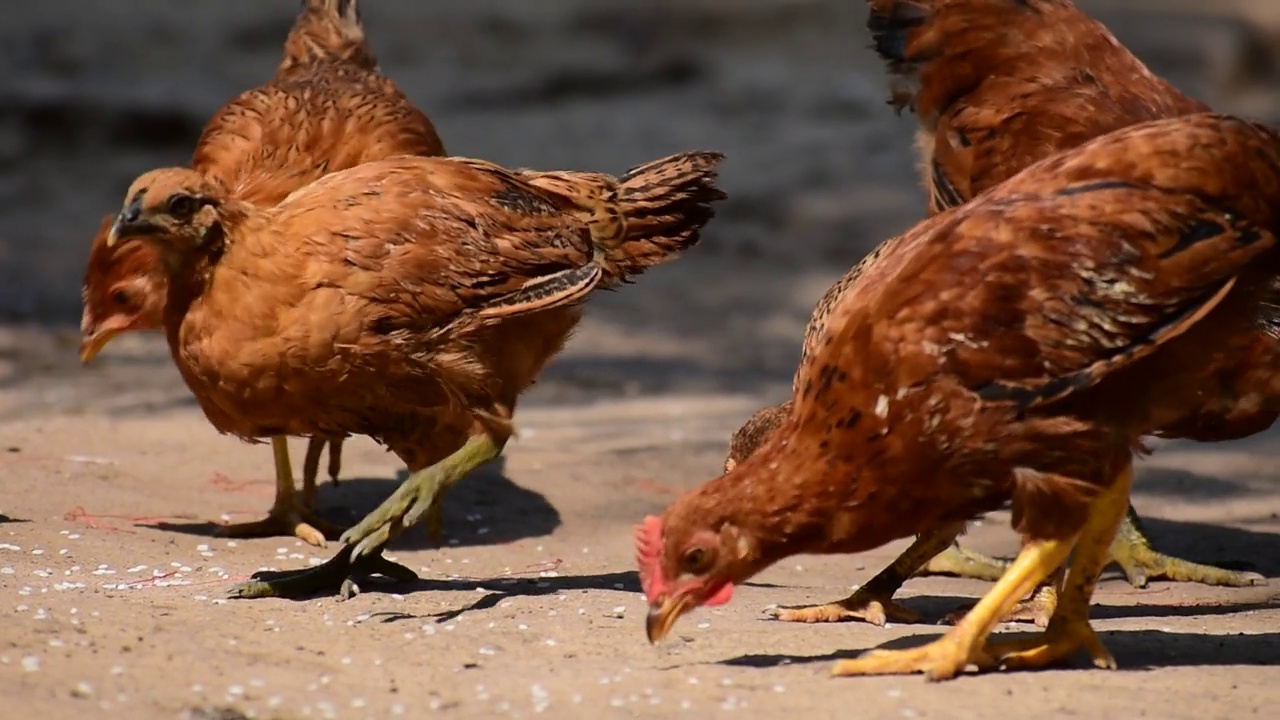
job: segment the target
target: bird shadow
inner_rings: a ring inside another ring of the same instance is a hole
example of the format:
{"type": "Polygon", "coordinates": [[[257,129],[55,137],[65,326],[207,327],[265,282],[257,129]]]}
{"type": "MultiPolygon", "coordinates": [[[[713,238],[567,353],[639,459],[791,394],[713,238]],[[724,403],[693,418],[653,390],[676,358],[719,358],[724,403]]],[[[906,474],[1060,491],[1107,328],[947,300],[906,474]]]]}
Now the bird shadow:
{"type": "MultiPolygon", "coordinates": [[[[505,456],[473,471],[467,478],[449,490],[443,504],[442,519],[444,542],[450,547],[473,547],[508,544],[532,538],[550,535],[562,522],[559,512],[544,495],[516,484],[505,474],[505,456]]],[[[325,484],[320,488],[318,515],[340,526],[348,527],[356,523],[388,497],[409,475],[401,469],[395,479],[377,478],[341,479],[337,485],[325,484]]],[[[169,532],[212,537],[223,525],[210,522],[179,522],[165,521],[144,526],[169,532]]],[[[405,531],[391,544],[391,548],[403,550],[432,549],[438,547],[420,524],[405,531]]]]}
{"type": "Polygon", "coordinates": [[[428,578],[413,582],[393,581],[372,581],[367,587],[362,586],[361,593],[389,593],[406,594],[425,591],[467,593],[477,593],[478,597],[458,607],[434,613],[416,614],[399,611],[369,614],[369,618],[388,623],[410,620],[433,620],[438,623],[446,623],[468,613],[492,609],[506,599],[518,597],[534,597],[576,591],[583,592],[607,590],[638,593],[641,588],[636,570],[585,575],[558,575],[547,577],[446,578],[442,579],[428,578]]]}
{"type": "Polygon", "coordinates": [[[27,523],[32,522],[28,519],[16,518],[0,513],[0,524],[17,523],[27,523]]]}
{"type": "MultiPolygon", "coordinates": [[[[1240,665],[1280,665],[1280,633],[1237,634],[1221,635],[1150,630],[1117,630],[1098,632],[1100,640],[1116,658],[1120,671],[1145,671],[1159,668],[1240,665]]],[[[804,665],[856,658],[867,650],[902,650],[916,648],[940,638],[942,634],[922,634],[892,639],[875,647],[858,650],[848,649],[815,655],[765,654],[746,654],[707,664],[755,668],[772,668],[788,665],[804,665]]],[[[1046,669],[1083,669],[1091,667],[1080,653],[1070,664],[1046,669]]],[[[1010,632],[992,636],[1001,641],[1036,636],[1035,632],[1010,632]]]]}

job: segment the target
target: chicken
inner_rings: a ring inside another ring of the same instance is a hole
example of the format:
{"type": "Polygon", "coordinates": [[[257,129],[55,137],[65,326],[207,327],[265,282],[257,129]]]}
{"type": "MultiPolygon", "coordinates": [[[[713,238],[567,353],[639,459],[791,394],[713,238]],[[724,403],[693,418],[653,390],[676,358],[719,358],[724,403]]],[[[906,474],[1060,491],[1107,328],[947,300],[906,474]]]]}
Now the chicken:
{"type": "MultiPolygon", "coordinates": [[[[868,27],[891,76],[891,103],[896,110],[913,109],[920,123],[917,138],[931,215],[969,200],[1004,181],[1032,163],[1096,137],[1136,123],[1209,110],[1152,73],[1104,28],[1066,0],[870,0],[868,27]]],[[[913,572],[995,580],[1009,565],[936,538],[925,538],[845,601],[806,608],[779,608],[774,615],[782,620],[811,622],[863,619],[880,625],[890,619],[916,621],[919,616],[888,601],[913,572]]],[[[1155,578],[1239,587],[1263,581],[1257,573],[1231,571],[1178,559],[1155,551],[1144,535],[1136,512],[1130,507],[1109,555],[1136,588],[1155,578]]],[[[1207,441],[1247,436],[1271,425],[1274,415],[1246,412],[1237,418],[1212,417],[1208,423],[1169,429],[1159,434],[1207,441]]],[[[732,439],[727,467],[751,453],[790,410],[787,403],[759,411],[732,439]]],[[[1013,612],[1008,619],[1047,622],[1057,598],[1049,584],[1013,612]]],[[[825,310],[818,311],[806,332],[806,346],[820,330],[825,310]]],[[[818,305],[824,309],[837,300],[845,285],[836,285],[818,305]]]]}
{"type": "MultiPolygon", "coordinates": [[[[219,182],[240,199],[269,207],[321,175],[370,161],[404,154],[438,156],[445,150],[430,120],[378,71],[375,58],[366,43],[357,0],[306,0],[285,42],[283,58],[272,80],[235,98],[221,108],[203,129],[192,159],[192,168],[219,182]]],[[[142,243],[108,248],[107,236],[113,217],[108,215],[94,239],[84,282],[81,357],[86,364],[119,332],[162,329],[167,281],[153,248],[142,243]]],[[[335,483],[340,473],[342,438],[310,438],[306,452],[301,502],[296,496],[285,437],[272,438],[276,475],[276,498],[266,520],[223,526],[218,534],[233,537],[262,537],[290,533],[321,547],[327,535],[334,536],[341,531],[314,515],[315,483],[324,446],[329,443],[328,473],[335,483]]]]}
{"type": "Polygon", "coordinates": [[[637,564],[650,611],[645,625],[651,643],[663,639],[680,616],[698,606],[727,602],[735,586],[793,553],[859,553],[912,534],[949,542],[969,519],[1009,503],[1024,549],[992,589],[943,639],[912,650],[879,651],[835,665],[835,675],[925,672],[932,679],[947,679],[973,666],[1041,667],[1087,649],[1099,667],[1115,663],[1088,625],[1088,602],[1127,503],[1132,461],[1145,435],[1210,411],[1223,414],[1258,402],[1261,386],[1269,409],[1280,407],[1277,345],[1258,343],[1274,326],[1280,197],[1280,133],[1258,124],[1207,113],[1131,126],[1042,161],[967,203],[923,222],[889,244],[836,294],[798,372],[790,412],[751,455],[636,528],[637,564]],[[1076,546],[1063,594],[1045,631],[1028,640],[987,644],[992,629],[1022,597],[1062,565],[1076,546]],[[1209,374],[1220,382],[1208,398],[1199,384],[1209,374]]]}
{"type": "Polygon", "coordinates": [[[564,343],[581,315],[581,302],[597,285],[614,286],[694,245],[723,193],[715,186],[718,152],[683,153],[633,169],[621,178],[587,173],[567,196],[547,188],[573,186],[573,173],[518,174],[476,159],[407,157],[370,162],[322,177],[268,210],[240,200],[220,182],[192,169],[161,169],[146,173],[133,183],[107,240],[114,247],[142,241],[159,253],[170,283],[164,328],[181,374],[216,429],[248,440],[285,435],[368,435],[394,451],[407,465],[411,475],[385,502],[343,535],[344,548],[324,566],[245,584],[235,594],[296,596],[337,589],[349,595],[358,577],[375,573],[406,580],[415,574],[381,557],[384,545],[423,516],[437,521],[442,493],[479,465],[497,456],[511,434],[516,399],[564,343]]]}
{"type": "MultiPolygon", "coordinates": [[[[932,213],[965,202],[1009,178],[1032,163],[1093,138],[1136,123],[1206,111],[1208,106],[1183,94],[1140,62],[1101,24],[1086,15],[1069,0],[870,0],[868,27],[891,76],[891,104],[896,110],[911,109],[919,120],[918,145],[932,213]]],[[[1157,552],[1143,532],[1136,511],[1130,506],[1110,555],[1134,587],[1145,587],[1151,578],[1240,587],[1263,582],[1263,576],[1195,563],[1157,552]]],[[[1271,426],[1277,415],[1266,411],[1245,411],[1231,417],[1190,418],[1157,434],[1164,437],[1214,441],[1243,438],[1271,426]]],[[[985,578],[1003,568],[1003,563],[978,563],[965,567],[943,562],[942,571],[985,578]]],[[[1025,614],[1042,621],[1052,609],[1052,596],[1032,598],[1025,614]]]]}

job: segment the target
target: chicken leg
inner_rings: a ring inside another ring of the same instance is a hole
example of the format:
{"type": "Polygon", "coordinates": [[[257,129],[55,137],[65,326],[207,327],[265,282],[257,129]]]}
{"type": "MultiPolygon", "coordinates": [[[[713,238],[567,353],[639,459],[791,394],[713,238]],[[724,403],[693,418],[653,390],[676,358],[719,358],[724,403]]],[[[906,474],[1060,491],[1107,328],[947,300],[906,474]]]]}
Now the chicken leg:
{"type": "Polygon", "coordinates": [[[317,481],[320,457],[327,443],[329,447],[329,460],[327,469],[331,482],[335,485],[339,484],[339,477],[341,469],[341,457],[344,438],[339,437],[329,438],[311,437],[309,441],[304,461],[303,476],[303,501],[309,508],[314,508],[317,503],[317,481]]]}
{"type": "Polygon", "coordinates": [[[893,602],[892,597],[910,577],[932,558],[940,556],[939,551],[948,546],[955,547],[954,540],[964,528],[964,523],[954,523],[919,535],[907,550],[849,597],[836,602],[813,606],[774,609],[771,614],[774,619],[790,622],[837,622],[849,620],[863,620],[873,625],[884,626],[888,620],[913,623],[921,621],[920,615],[893,602]]]}
{"type": "Polygon", "coordinates": [[[923,567],[916,571],[915,576],[947,576],[994,581],[998,580],[1009,567],[1010,561],[993,558],[964,548],[954,541],[943,551],[929,560],[923,567]]]}
{"type": "Polygon", "coordinates": [[[473,436],[458,450],[432,466],[413,472],[392,495],[355,526],[342,535],[343,548],[330,560],[315,568],[277,573],[261,574],[231,590],[231,597],[244,598],[280,597],[297,598],[325,592],[338,592],[341,597],[348,598],[359,592],[356,578],[380,575],[402,582],[414,582],[419,578],[411,569],[384,558],[381,553],[387,543],[405,529],[425,517],[439,521],[439,508],[444,492],[482,464],[498,457],[507,439],[498,440],[488,433],[480,433],[473,436]]]}
{"type": "Polygon", "coordinates": [[[295,491],[287,441],[284,436],[274,436],[271,440],[276,472],[276,491],[274,501],[266,519],[226,525],[217,529],[215,533],[218,537],[255,538],[281,536],[295,536],[315,546],[325,547],[326,537],[339,534],[341,529],[317,516],[305,503],[299,502],[299,497],[295,491]]]}
{"type": "Polygon", "coordinates": [[[923,673],[932,681],[951,679],[971,665],[976,665],[980,670],[993,668],[997,661],[984,649],[987,639],[993,630],[1018,602],[1065,561],[1074,542],[1074,538],[1069,540],[1037,540],[1028,542],[1003,576],[965,617],[942,637],[921,647],[904,650],[872,650],[855,659],[838,661],[831,672],[836,676],[850,676],[923,673]]]}
{"type": "MultiPolygon", "coordinates": [[[[1173,582],[1192,582],[1217,586],[1241,587],[1259,584],[1266,580],[1263,576],[1254,572],[1234,571],[1173,557],[1155,550],[1142,527],[1140,518],[1130,504],[1109,550],[1108,564],[1114,562],[1121,568],[1130,584],[1138,588],[1146,587],[1150,580],[1163,578],[1173,582]]],[[[931,562],[918,574],[923,575],[939,574],[986,580],[999,575],[1008,566],[1005,561],[985,557],[954,545],[931,562]]],[[[1025,612],[1015,610],[1013,619],[1032,619],[1043,616],[1046,609],[1051,612],[1053,607],[1051,596],[1042,596],[1040,589],[1029,601],[1025,612]]]]}
{"type": "Polygon", "coordinates": [[[1082,648],[1089,653],[1096,668],[1116,669],[1115,660],[1103,645],[1089,623],[1089,607],[1100,573],[1107,563],[1112,542],[1125,515],[1132,479],[1132,466],[1128,465],[1113,484],[1094,500],[1087,520],[1075,549],[1061,598],[1044,632],[1029,638],[991,643],[986,650],[1006,668],[1038,668],[1066,660],[1082,648]]]}

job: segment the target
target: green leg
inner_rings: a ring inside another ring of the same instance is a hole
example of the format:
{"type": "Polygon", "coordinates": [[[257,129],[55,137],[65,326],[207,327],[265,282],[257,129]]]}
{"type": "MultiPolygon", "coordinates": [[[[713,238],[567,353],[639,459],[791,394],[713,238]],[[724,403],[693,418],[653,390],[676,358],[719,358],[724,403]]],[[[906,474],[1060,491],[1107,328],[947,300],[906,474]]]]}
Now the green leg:
{"type": "Polygon", "coordinates": [[[354,527],[345,532],[340,540],[346,544],[339,553],[322,565],[305,570],[263,574],[233,589],[230,595],[239,598],[282,597],[292,598],[337,591],[345,598],[358,592],[359,588],[354,581],[357,576],[383,575],[396,580],[410,582],[418,579],[412,570],[387,560],[381,554],[383,547],[401,532],[424,517],[439,523],[439,506],[443,491],[455,484],[477,467],[499,455],[505,442],[496,441],[488,435],[472,436],[459,450],[432,466],[412,473],[391,496],[354,527]]]}
{"type": "Polygon", "coordinates": [[[1174,582],[1192,582],[1220,586],[1240,587],[1260,584],[1266,579],[1257,573],[1233,571],[1172,557],[1156,551],[1146,536],[1136,511],[1130,506],[1110,548],[1110,560],[1119,565],[1132,586],[1141,588],[1146,586],[1149,580],[1162,578],[1174,582]]]}

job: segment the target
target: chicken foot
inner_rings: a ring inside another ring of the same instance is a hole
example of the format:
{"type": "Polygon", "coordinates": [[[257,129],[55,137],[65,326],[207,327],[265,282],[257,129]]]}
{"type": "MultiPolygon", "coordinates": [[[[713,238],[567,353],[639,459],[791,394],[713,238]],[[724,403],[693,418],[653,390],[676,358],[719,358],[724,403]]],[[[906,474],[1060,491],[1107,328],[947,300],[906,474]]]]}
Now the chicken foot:
{"type": "Polygon", "coordinates": [[[251,579],[232,588],[227,595],[232,598],[252,599],[273,597],[291,599],[298,599],[336,590],[342,599],[349,599],[360,591],[356,581],[379,576],[385,577],[397,582],[408,583],[415,582],[420,579],[412,569],[383,557],[380,553],[352,560],[353,545],[344,545],[333,558],[321,565],[304,570],[286,571],[265,571],[254,574],[251,579]]]}
{"type": "Polygon", "coordinates": [[[991,581],[997,581],[1009,567],[1009,561],[989,557],[962,547],[957,543],[953,542],[944,550],[929,560],[924,566],[915,572],[915,576],[950,576],[991,581]]]}
{"type": "Polygon", "coordinates": [[[436,464],[412,473],[391,496],[340,537],[345,546],[330,560],[314,568],[276,573],[260,573],[249,581],[232,589],[231,596],[240,598],[284,597],[291,598],[310,596],[326,592],[336,592],[345,600],[361,591],[356,579],[380,575],[402,582],[414,582],[420,578],[410,569],[383,557],[381,553],[386,544],[404,530],[424,517],[438,523],[443,492],[481,465],[500,454],[506,440],[497,441],[487,433],[474,435],[459,449],[436,464]]]}
{"type": "Polygon", "coordinates": [[[266,518],[262,520],[225,525],[216,530],[215,535],[220,537],[243,538],[256,538],[280,536],[295,536],[315,546],[322,547],[326,546],[326,538],[338,535],[342,529],[317,516],[299,497],[294,488],[294,481],[287,442],[285,436],[274,436],[271,440],[276,472],[276,490],[274,502],[266,518]]]}
{"type": "Polygon", "coordinates": [[[847,598],[827,604],[802,607],[776,608],[770,613],[773,618],[788,622],[837,622],[849,620],[861,620],[877,626],[884,626],[888,620],[913,623],[922,621],[920,615],[893,602],[892,597],[910,577],[945,547],[955,547],[954,540],[964,528],[964,523],[954,523],[918,535],[914,542],[895,560],[847,598]]]}
{"type": "Polygon", "coordinates": [[[1110,550],[1118,528],[1124,518],[1132,480],[1132,466],[1128,465],[1116,481],[1093,501],[1089,515],[1073,554],[1061,597],[1044,632],[1028,638],[990,643],[987,649],[1006,669],[1039,668],[1067,660],[1082,648],[1089,653],[1095,666],[1104,669],[1116,669],[1116,662],[1089,624],[1089,606],[1101,571],[1109,562],[1110,550]]]}
{"type": "Polygon", "coordinates": [[[329,460],[327,469],[331,482],[335,485],[339,484],[339,478],[341,467],[342,448],[344,437],[327,438],[313,437],[309,439],[306,454],[304,458],[302,499],[308,507],[314,508],[317,503],[317,482],[320,458],[326,444],[329,444],[329,460]]]}
{"type": "Polygon", "coordinates": [[[985,650],[986,641],[993,630],[1018,602],[1066,561],[1074,542],[1074,538],[1067,540],[1036,540],[1028,542],[1003,576],[960,622],[940,638],[920,647],[903,650],[872,650],[857,658],[837,662],[832,669],[833,676],[853,676],[925,673],[927,678],[934,681],[951,679],[973,664],[980,670],[995,668],[997,659],[985,650]]]}
{"type": "Polygon", "coordinates": [[[1109,550],[1109,561],[1119,565],[1131,585],[1139,588],[1146,587],[1149,580],[1163,578],[1173,582],[1191,582],[1218,586],[1241,587],[1265,583],[1265,578],[1258,573],[1228,570],[1209,565],[1201,564],[1163,554],[1153,548],[1142,527],[1140,518],[1130,505],[1109,550]]]}

